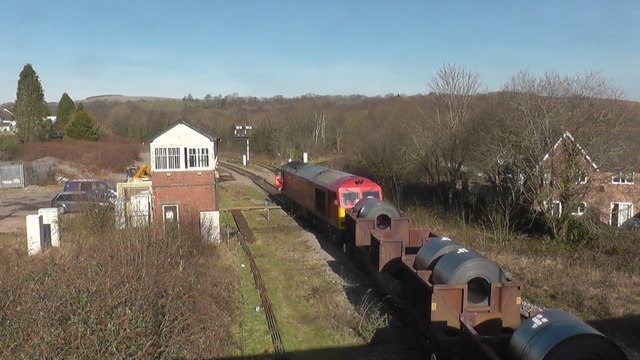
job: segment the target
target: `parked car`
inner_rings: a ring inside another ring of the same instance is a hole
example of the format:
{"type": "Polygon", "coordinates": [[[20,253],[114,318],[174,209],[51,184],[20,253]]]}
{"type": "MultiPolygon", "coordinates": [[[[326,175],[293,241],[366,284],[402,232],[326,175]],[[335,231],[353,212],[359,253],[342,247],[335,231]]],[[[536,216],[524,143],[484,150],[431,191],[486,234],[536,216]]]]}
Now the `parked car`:
{"type": "Polygon", "coordinates": [[[101,202],[109,202],[114,203],[117,197],[117,192],[110,184],[102,180],[69,180],[65,182],[63,190],[65,192],[76,191],[80,191],[88,193],[94,198],[101,202]]]}
{"type": "Polygon", "coordinates": [[[639,230],[640,228],[640,218],[636,217],[632,217],[627,220],[623,222],[620,226],[622,228],[639,230]]]}
{"type": "Polygon", "coordinates": [[[78,212],[92,206],[100,206],[105,207],[111,204],[108,202],[102,202],[96,199],[91,193],[83,191],[67,191],[56,194],[49,205],[52,207],[58,208],[59,213],[78,212]]]}
{"type": "Polygon", "coordinates": [[[63,139],[65,135],[63,130],[57,130],[55,131],[54,131],[50,134],[50,138],[53,139],[63,139]]]}

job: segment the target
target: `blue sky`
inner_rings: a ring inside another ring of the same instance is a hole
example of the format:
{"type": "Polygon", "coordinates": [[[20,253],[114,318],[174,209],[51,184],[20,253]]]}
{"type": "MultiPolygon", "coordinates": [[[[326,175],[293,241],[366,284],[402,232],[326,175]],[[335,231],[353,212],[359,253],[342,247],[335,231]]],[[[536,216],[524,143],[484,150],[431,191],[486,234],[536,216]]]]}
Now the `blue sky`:
{"type": "Polygon", "coordinates": [[[18,77],[25,63],[31,63],[40,77],[47,101],[58,101],[64,91],[76,100],[103,94],[173,97],[237,94],[244,96],[297,96],[309,93],[342,95],[357,94],[372,96],[392,93],[415,94],[428,92],[427,83],[444,63],[456,64],[478,72],[484,88],[489,91],[497,90],[521,69],[537,75],[551,70],[568,75],[597,71],[613,86],[621,90],[625,99],[640,100],[640,2],[636,0],[596,1],[388,1],[367,0],[215,1],[156,0],[70,1],[0,0],[0,102],[14,101],[18,77]]]}

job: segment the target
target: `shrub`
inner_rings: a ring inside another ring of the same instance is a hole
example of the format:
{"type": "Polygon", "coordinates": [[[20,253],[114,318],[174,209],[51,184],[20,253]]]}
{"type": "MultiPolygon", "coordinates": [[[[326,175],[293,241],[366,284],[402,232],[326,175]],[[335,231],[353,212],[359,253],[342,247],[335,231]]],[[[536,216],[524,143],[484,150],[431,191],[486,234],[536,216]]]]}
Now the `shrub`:
{"type": "Polygon", "coordinates": [[[110,218],[102,219],[99,211],[85,211],[75,215],[62,217],[63,247],[26,259],[22,256],[4,257],[0,275],[0,333],[0,358],[211,358],[229,354],[233,347],[230,329],[234,311],[233,271],[227,249],[203,244],[198,238],[182,232],[175,237],[166,236],[160,227],[114,230],[110,218]]]}
{"type": "Polygon", "coordinates": [[[583,219],[579,217],[572,216],[569,217],[565,226],[563,235],[560,239],[560,241],[568,245],[573,246],[578,246],[587,245],[592,243],[594,239],[594,235],[588,225],[583,219]]]}
{"type": "Polygon", "coordinates": [[[10,159],[15,155],[18,150],[20,142],[18,137],[14,135],[0,135],[0,161],[10,159]]]}

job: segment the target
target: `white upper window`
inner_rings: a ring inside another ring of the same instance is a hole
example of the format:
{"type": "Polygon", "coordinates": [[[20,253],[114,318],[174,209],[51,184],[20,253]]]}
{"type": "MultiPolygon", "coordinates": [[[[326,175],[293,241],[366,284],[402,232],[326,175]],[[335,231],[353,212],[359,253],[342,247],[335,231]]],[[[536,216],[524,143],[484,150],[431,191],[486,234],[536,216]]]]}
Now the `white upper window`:
{"type": "Polygon", "coordinates": [[[578,175],[578,180],[577,184],[586,184],[588,182],[588,178],[586,173],[584,172],[580,172],[579,177],[578,175]]]}
{"type": "Polygon", "coordinates": [[[210,166],[209,155],[209,148],[187,148],[188,158],[187,164],[188,168],[207,168],[210,166]]]}
{"type": "Polygon", "coordinates": [[[586,211],[587,206],[585,202],[582,202],[578,203],[576,208],[574,212],[572,212],[572,215],[583,215],[586,211]]]}
{"type": "Polygon", "coordinates": [[[622,171],[617,173],[612,176],[612,182],[615,184],[633,184],[634,182],[634,172],[632,171],[624,172],[622,171]]]}
{"type": "Polygon", "coordinates": [[[160,147],[155,149],[154,153],[155,163],[155,168],[159,170],[173,170],[180,169],[180,148],[176,147],[160,147]]]}

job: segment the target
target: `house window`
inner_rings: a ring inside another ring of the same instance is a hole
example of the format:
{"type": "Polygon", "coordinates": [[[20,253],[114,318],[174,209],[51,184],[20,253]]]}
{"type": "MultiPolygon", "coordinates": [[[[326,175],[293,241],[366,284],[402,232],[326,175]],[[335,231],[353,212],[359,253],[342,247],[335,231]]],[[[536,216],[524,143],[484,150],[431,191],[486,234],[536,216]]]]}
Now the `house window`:
{"type": "Polygon", "coordinates": [[[583,215],[586,211],[587,206],[585,202],[580,202],[577,206],[576,210],[573,213],[572,211],[572,215],[576,215],[578,216],[583,215]]]}
{"type": "Polygon", "coordinates": [[[155,166],[156,170],[161,170],[180,169],[180,148],[176,147],[171,147],[167,148],[156,148],[154,151],[155,162],[155,166]]]}
{"type": "Polygon", "coordinates": [[[581,171],[578,177],[578,181],[577,184],[586,184],[588,182],[588,178],[586,173],[582,172],[581,171]]]}
{"type": "Polygon", "coordinates": [[[612,180],[613,184],[633,184],[634,182],[634,173],[633,171],[625,172],[621,171],[613,175],[612,180]]]}
{"type": "Polygon", "coordinates": [[[209,148],[187,148],[188,160],[188,168],[209,168],[209,148]]]}
{"type": "Polygon", "coordinates": [[[633,216],[633,204],[625,202],[616,202],[611,204],[611,218],[610,222],[612,226],[620,226],[623,222],[627,220],[633,216]]]}
{"type": "Polygon", "coordinates": [[[558,217],[560,217],[562,214],[562,203],[559,201],[554,200],[552,203],[551,210],[552,215],[558,217]]]}

